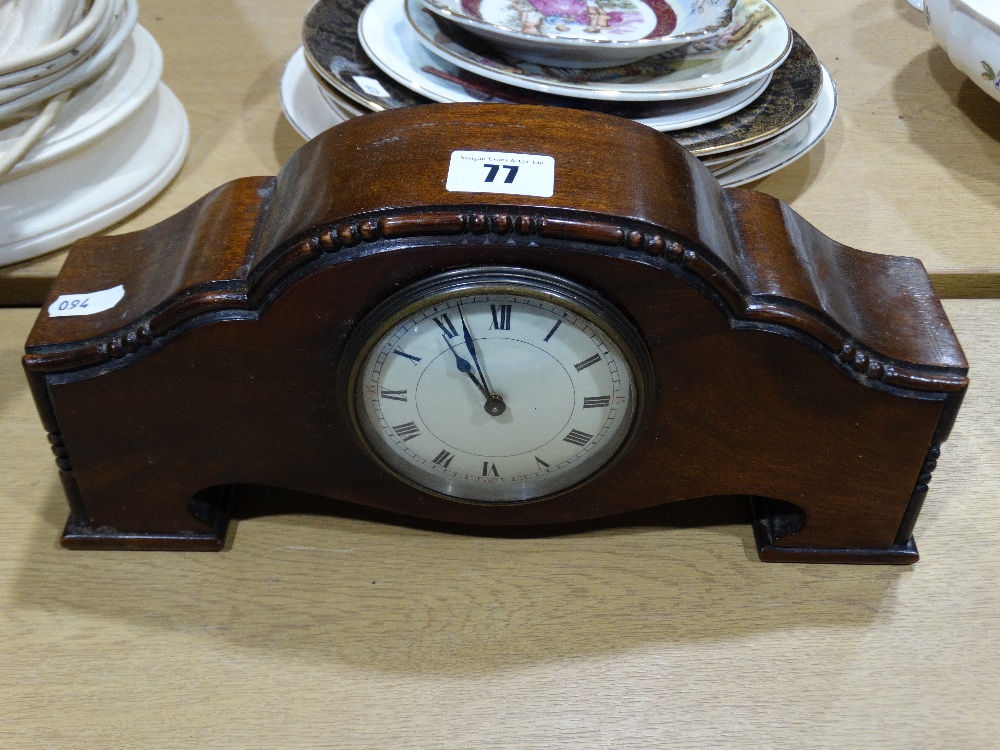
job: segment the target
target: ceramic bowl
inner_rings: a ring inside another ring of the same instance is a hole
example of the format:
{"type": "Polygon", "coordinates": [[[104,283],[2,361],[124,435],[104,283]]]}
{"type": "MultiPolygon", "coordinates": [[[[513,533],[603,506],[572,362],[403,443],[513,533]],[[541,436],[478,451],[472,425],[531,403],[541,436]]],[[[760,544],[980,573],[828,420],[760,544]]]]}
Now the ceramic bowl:
{"type": "Polygon", "coordinates": [[[737,0],[422,0],[425,9],[455,23],[520,60],[556,67],[597,68],[626,64],[690,42],[714,36],[731,23],[737,0]]]}
{"type": "Polygon", "coordinates": [[[1000,0],[909,0],[911,5],[924,12],[926,23],[933,37],[947,53],[952,63],[991,97],[1000,101],[1000,0]]]}

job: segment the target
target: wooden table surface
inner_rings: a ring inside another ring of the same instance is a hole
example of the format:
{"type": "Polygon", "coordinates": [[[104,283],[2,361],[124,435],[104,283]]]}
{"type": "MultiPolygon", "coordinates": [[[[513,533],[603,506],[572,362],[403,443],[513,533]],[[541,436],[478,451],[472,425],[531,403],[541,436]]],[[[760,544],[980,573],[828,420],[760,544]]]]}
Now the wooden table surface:
{"type": "Polygon", "coordinates": [[[729,506],[695,505],[554,537],[513,539],[463,535],[372,520],[367,513],[254,517],[234,523],[227,549],[219,553],[70,552],[56,545],[67,511],[53,459],[17,359],[36,311],[0,310],[0,529],[0,748],[342,748],[349,750],[400,748],[771,748],[896,747],[980,749],[997,747],[1000,601],[1000,508],[995,490],[1000,458],[1000,301],[952,300],[945,305],[973,365],[971,387],[914,533],[923,559],[912,567],[778,565],[758,562],[750,529],[729,506]]]}
{"type": "MultiPolygon", "coordinates": [[[[1000,210],[1000,106],[949,64],[946,54],[933,43],[920,15],[903,0],[844,0],[835,3],[812,0],[775,0],[778,8],[819,54],[838,85],[840,109],[831,132],[807,157],[752,186],[785,200],[831,237],[860,249],[921,258],[943,297],[1000,297],[1000,210]]],[[[280,113],[278,85],[285,63],[300,43],[299,32],[309,0],[142,0],[140,20],[160,42],[165,57],[163,79],[184,103],[191,121],[192,145],[182,172],[159,198],[109,231],[118,233],[143,228],[172,215],[221,183],[240,176],[273,173],[303,142],[280,113]]],[[[0,271],[0,304],[39,304],[66,255],[62,251],[0,271]]]]}
{"type": "MultiPolygon", "coordinates": [[[[694,505],[555,537],[510,539],[448,534],[344,511],[330,516],[275,515],[239,521],[223,553],[73,553],[56,545],[67,512],[56,469],[20,368],[19,357],[36,309],[0,309],[0,627],[0,748],[575,748],[842,747],[995,748],[1000,739],[996,686],[1000,665],[1000,513],[995,490],[1000,451],[1000,301],[961,299],[945,304],[972,364],[972,385],[914,533],[923,559],[914,567],[767,565],[757,561],[751,532],[733,507],[694,505]]],[[[1000,223],[1000,107],[952,69],[905,0],[776,0],[778,7],[815,48],[839,85],[841,109],[830,135],[810,156],[755,186],[783,199],[832,237],[862,249],[919,256],[944,296],[1000,296],[1000,261],[993,256],[1000,223]]],[[[141,20],[165,49],[165,80],[185,103],[192,125],[192,146],[182,173],[156,201],[112,230],[129,232],[166,218],[227,179],[273,172],[302,142],[281,115],[276,88],[285,62],[295,49],[308,0],[142,0],[141,20]]],[[[0,304],[37,304],[65,257],[60,253],[0,272],[0,304]]]]}

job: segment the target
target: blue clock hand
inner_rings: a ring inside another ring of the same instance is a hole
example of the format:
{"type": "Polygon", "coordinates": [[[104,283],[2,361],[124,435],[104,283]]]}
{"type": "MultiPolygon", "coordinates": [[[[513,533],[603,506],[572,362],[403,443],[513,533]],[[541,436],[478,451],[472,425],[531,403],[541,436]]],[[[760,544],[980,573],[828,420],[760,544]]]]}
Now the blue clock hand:
{"type": "Polygon", "coordinates": [[[484,405],[484,410],[491,416],[497,417],[501,415],[505,412],[507,407],[501,396],[490,393],[486,387],[476,376],[472,371],[472,365],[455,351],[446,335],[442,335],[442,337],[455,358],[457,367],[460,372],[467,374],[479,390],[486,398],[484,405]]]}
{"type": "MultiPolygon", "coordinates": [[[[490,392],[493,391],[479,363],[475,348],[474,342],[466,322],[460,305],[457,305],[462,325],[464,340],[467,348],[472,358],[481,379],[483,383],[490,392]]],[[[488,398],[492,397],[490,393],[486,393],[488,398]]]]}
{"type": "Polygon", "coordinates": [[[447,337],[448,336],[441,335],[446,344],[455,357],[457,369],[461,372],[468,375],[483,395],[488,399],[491,395],[485,386],[480,381],[472,371],[472,365],[455,351],[447,337]]]}

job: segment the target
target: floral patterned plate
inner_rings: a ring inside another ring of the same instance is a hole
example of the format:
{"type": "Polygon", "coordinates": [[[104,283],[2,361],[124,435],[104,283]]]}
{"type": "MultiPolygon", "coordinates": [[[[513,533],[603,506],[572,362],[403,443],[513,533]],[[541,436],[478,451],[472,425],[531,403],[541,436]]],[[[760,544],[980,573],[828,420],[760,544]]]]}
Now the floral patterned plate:
{"type": "Polygon", "coordinates": [[[737,0],[581,0],[421,0],[427,10],[460,25],[471,33],[522,59],[540,64],[584,68],[604,67],[626,64],[681,45],[713,36],[730,24],[737,0]]]}
{"type": "MultiPolygon", "coordinates": [[[[429,103],[430,99],[414,92],[394,80],[372,62],[363,51],[356,31],[359,18],[366,5],[366,0],[319,0],[306,15],[303,27],[305,55],[312,70],[343,98],[366,110],[382,110],[429,103]]],[[[710,123],[671,132],[672,136],[697,155],[714,154],[760,142],[790,128],[809,114],[820,91],[823,68],[806,41],[795,33],[791,53],[775,71],[763,94],[739,111],[710,123]]],[[[483,101],[513,101],[497,91],[505,87],[461,70],[463,84],[470,95],[483,101]]],[[[621,103],[622,110],[610,108],[608,103],[580,100],[577,105],[628,118],[627,109],[645,105],[621,103]]]]}
{"type": "Polygon", "coordinates": [[[686,128],[713,121],[742,109],[763,93],[770,80],[770,76],[730,92],[691,99],[660,102],[613,103],[554,96],[507,86],[466,72],[433,55],[419,44],[414,31],[406,19],[397,12],[398,0],[371,0],[361,15],[358,25],[358,37],[366,54],[385,73],[406,87],[437,102],[473,102],[486,100],[514,103],[526,103],[587,109],[632,119],[662,131],[686,128]]]}
{"type": "Polygon", "coordinates": [[[732,23],[716,36],[626,65],[590,70],[540,65],[521,61],[497,51],[460,27],[425,10],[421,0],[396,0],[402,5],[419,36],[419,41],[432,52],[459,67],[490,79],[527,89],[565,96],[618,101],[643,101],[691,98],[731,90],[760,79],[775,69],[787,56],[791,47],[791,31],[783,18],[767,0],[743,0],[739,3],[732,23]]]}

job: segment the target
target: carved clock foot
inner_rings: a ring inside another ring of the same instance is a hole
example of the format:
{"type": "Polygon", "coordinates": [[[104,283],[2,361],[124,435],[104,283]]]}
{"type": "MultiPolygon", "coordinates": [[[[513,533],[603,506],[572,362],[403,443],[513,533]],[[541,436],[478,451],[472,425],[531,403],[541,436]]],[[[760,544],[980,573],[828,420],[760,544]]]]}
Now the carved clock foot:
{"type": "Polygon", "coordinates": [[[140,532],[121,530],[109,526],[95,525],[76,515],[70,514],[59,542],[68,549],[186,551],[217,551],[223,549],[230,518],[230,510],[236,486],[221,486],[198,493],[187,504],[187,512],[190,522],[188,530],[181,528],[166,532],[140,532]]]}
{"type": "Polygon", "coordinates": [[[871,564],[911,564],[918,561],[919,555],[912,535],[905,544],[894,544],[887,548],[853,548],[776,546],[775,542],[798,531],[802,525],[802,516],[785,510],[786,505],[765,498],[749,497],[752,523],[759,559],[765,562],[838,563],[871,564]]]}

